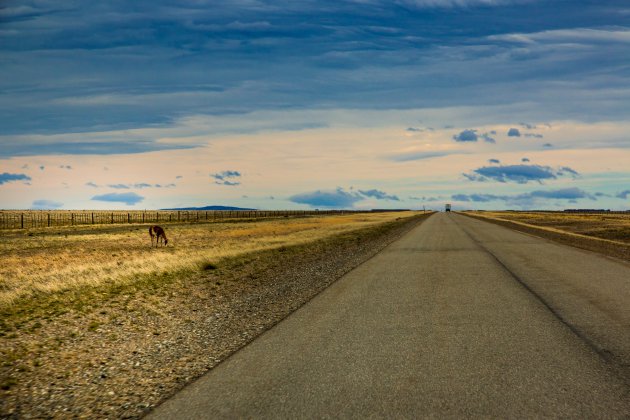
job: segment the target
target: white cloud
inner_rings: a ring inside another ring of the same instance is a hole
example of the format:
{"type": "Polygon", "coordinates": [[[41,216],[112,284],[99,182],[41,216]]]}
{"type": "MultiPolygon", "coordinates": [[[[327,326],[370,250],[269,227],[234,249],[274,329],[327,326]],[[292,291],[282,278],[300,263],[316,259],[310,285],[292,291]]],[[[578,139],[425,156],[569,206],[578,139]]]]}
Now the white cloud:
{"type": "Polygon", "coordinates": [[[551,30],[530,33],[519,33],[495,35],[489,36],[488,39],[494,41],[504,41],[528,44],[541,43],[598,43],[602,42],[607,43],[611,42],[622,43],[630,43],[630,30],[622,29],[610,30],[582,28],[571,29],[551,30]]]}

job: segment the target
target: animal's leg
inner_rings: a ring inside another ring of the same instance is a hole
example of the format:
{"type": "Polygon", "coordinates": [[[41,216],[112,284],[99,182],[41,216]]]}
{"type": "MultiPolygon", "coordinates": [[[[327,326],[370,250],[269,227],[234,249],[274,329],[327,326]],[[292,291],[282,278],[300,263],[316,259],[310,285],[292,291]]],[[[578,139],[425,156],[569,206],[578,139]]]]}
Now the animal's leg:
{"type": "Polygon", "coordinates": [[[151,247],[153,247],[153,243],[154,237],[155,236],[153,231],[153,227],[149,227],[149,233],[151,240],[151,247]]]}

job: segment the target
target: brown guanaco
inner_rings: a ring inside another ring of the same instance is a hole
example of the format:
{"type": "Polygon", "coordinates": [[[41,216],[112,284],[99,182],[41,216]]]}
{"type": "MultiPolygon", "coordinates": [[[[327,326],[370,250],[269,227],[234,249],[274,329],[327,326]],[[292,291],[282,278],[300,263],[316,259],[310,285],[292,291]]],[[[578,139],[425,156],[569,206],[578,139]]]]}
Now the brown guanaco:
{"type": "Polygon", "coordinates": [[[155,244],[156,248],[157,247],[161,239],[165,247],[168,243],[168,240],[162,227],[156,225],[149,227],[149,232],[151,239],[151,243],[153,247],[153,242],[154,238],[156,239],[155,244]]]}

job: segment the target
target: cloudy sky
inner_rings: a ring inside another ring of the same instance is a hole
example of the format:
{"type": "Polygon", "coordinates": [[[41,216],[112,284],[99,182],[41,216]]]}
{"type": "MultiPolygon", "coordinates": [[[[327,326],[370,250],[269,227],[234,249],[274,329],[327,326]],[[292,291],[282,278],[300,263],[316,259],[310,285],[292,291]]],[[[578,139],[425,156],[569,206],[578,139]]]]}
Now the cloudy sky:
{"type": "Polygon", "coordinates": [[[78,0],[8,0],[0,3],[0,208],[133,209],[218,205],[270,209],[347,208],[440,208],[449,201],[457,208],[498,209],[630,208],[630,5],[627,0],[316,0],[148,0],[98,2],[78,0]]]}

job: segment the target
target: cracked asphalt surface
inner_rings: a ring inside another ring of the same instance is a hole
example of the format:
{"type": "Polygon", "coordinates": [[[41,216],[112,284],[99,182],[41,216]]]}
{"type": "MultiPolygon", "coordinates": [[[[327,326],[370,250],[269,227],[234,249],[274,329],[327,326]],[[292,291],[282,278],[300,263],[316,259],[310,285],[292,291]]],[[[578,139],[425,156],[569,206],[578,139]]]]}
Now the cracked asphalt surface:
{"type": "Polygon", "coordinates": [[[557,417],[630,418],[630,265],[607,257],[561,245],[457,214],[438,213],[330,286],[304,306],[157,408],[148,418],[232,418],[499,417],[557,417]]]}

